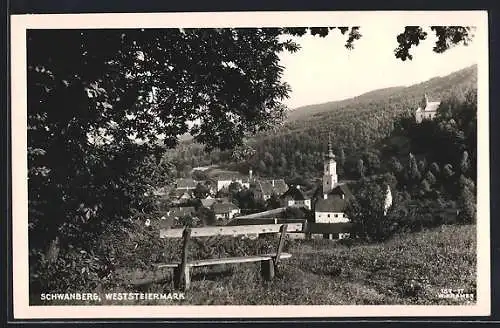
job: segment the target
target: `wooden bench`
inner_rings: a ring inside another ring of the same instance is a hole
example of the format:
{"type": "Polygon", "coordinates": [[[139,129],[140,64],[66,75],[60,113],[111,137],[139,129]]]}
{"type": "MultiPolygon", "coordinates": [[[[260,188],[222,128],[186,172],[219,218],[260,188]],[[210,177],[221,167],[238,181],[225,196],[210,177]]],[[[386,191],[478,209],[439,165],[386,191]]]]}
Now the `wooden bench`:
{"type": "Polygon", "coordinates": [[[175,229],[166,229],[160,231],[160,238],[182,238],[181,262],[162,264],[157,265],[157,268],[174,268],[174,284],[175,288],[187,290],[190,286],[191,280],[191,268],[198,267],[215,265],[257,262],[261,262],[261,274],[265,280],[271,280],[275,277],[275,272],[281,260],[291,258],[291,254],[282,252],[287,233],[301,231],[302,227],[302,223],[294,223],[290,224],[280,224],[237,226],[229,226],[175,229]],[[275,253],[249,256],[196,260],[188,261],[188,245],[190,238],[195,237],[220,236],[237,236],[253,234],[268,234],[271,233],[280,233],[275,253]]]}

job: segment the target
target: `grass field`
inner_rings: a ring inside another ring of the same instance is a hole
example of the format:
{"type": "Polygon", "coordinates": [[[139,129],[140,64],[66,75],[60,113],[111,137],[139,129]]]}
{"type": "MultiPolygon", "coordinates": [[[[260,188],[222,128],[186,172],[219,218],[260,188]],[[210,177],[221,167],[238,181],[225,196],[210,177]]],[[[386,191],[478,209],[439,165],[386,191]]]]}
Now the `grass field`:
{"type": "MultiPolygon", "coordinates": [[[[305,305],[327,304],[331,305],[378,304],[432,304],[470,304],[475,301],[438,298],[441,288],[454,289],[464,289],[464,293],[475,293],[476,283],[476,225],[467,226],[444,226],[428,231],[411,234],[399,235],[384,243],[371,245],[344,245],[336,241],[322,240],[288,240],[285,250],[293,254],[293,258],[283,261],[275,279],[271,282],[263,281],[260,275],[259,264],[255,263],[196,268],[193,273],[191,289],[185,293],[185,301],[154,301],[119,303],[124,304],[185,304],[284,305],[290,304],[305,305]]],[[[172,282],[168,274],[163,283],[152,283],[126,290],[119,288],[106,292],[139,291],[158,293],[174,291],[172,282]]],[[[133,279],[142,279],[141,272],[132,273],[133,279]]],[[[164,275],[168,270],[156,274],[164,275]]],[[[145,275],[151,277],[151,272],[145,275]]]]}

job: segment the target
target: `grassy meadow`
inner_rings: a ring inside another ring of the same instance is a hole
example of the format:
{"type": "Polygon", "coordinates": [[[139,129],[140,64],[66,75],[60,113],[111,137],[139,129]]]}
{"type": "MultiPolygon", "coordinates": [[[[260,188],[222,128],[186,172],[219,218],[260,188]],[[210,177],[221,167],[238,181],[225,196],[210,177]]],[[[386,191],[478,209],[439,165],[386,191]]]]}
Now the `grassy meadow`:
{"type": "MultiPolygon", "coordinates": [[[[440,289],[464,289],[464,293],[475,293],[476,283],[476,225],[444,226],[434,229],[411,234],[401,234],[382,244],[360,244],[326,240],[287,240],[285,251],[292,253],[294,257],[283,261],[274,280],[270,282],[261,280],[259,263],[254,263],[194,268],[191,288],[186,292],[184,301],[159,301],[119,302],[122,304],[253,305],[368,305],[375,304],[420,305],[471,304],[469,300],[439,299],[440,289]]],[[[116,271],[125,281],[134,282],[128,287],[117,287],[106,292],[130,292],[134,291],[158,293],[174,291],[170,270],[151,271],[127,269],[116,271]]],[[[105,300],[102,304],[116,304],[105,300]]]]}

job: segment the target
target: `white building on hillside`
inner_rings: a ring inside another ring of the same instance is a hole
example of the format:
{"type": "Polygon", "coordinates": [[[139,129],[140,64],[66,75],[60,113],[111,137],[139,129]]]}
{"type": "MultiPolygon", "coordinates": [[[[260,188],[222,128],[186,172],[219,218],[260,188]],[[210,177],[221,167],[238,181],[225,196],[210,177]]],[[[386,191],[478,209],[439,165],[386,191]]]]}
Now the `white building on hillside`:
{"type": "Polygon", "coordinates": [[[416,123],[420,123],[424,120],[433,120],[437,113],[437,110],[441,102],[439,101],[433,102],[429,102],[429,100],[426,94],[424,94],[424,96],[421,102],[420,106],[416,111],[415,115],[416,121],[416,123]]]}

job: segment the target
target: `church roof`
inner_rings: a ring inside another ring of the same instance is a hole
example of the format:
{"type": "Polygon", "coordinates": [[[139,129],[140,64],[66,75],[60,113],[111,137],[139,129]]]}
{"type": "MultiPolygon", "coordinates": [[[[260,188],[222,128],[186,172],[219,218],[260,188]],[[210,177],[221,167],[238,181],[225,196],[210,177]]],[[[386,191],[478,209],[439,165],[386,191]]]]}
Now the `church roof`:
{"type": "Polygon", "coordinates": [[[440,104],[440,102],[429,102],[424,109],[425,112],[430,112],[437,111],[438,108],[440,104]]]}
{"type": "Polygon", "coordinates": [[[333,197],[335,198],[321,199],[320,199],[316,202],[315,207],[315,211],[318,212],[342,212],[345,210],[347,203],[346,199],[344,199],[337,197],[333,197]]]}
{"type": "Polygon", "coordinates": [[[434,102],[429,101],[427,94],[424,94],[424,96],[422,102],[420,106],[417,110],[417,112],[423,112],[421,111],[428,112],[436,112],[441,102],[439,101],[432,101],[434,102]]]}

